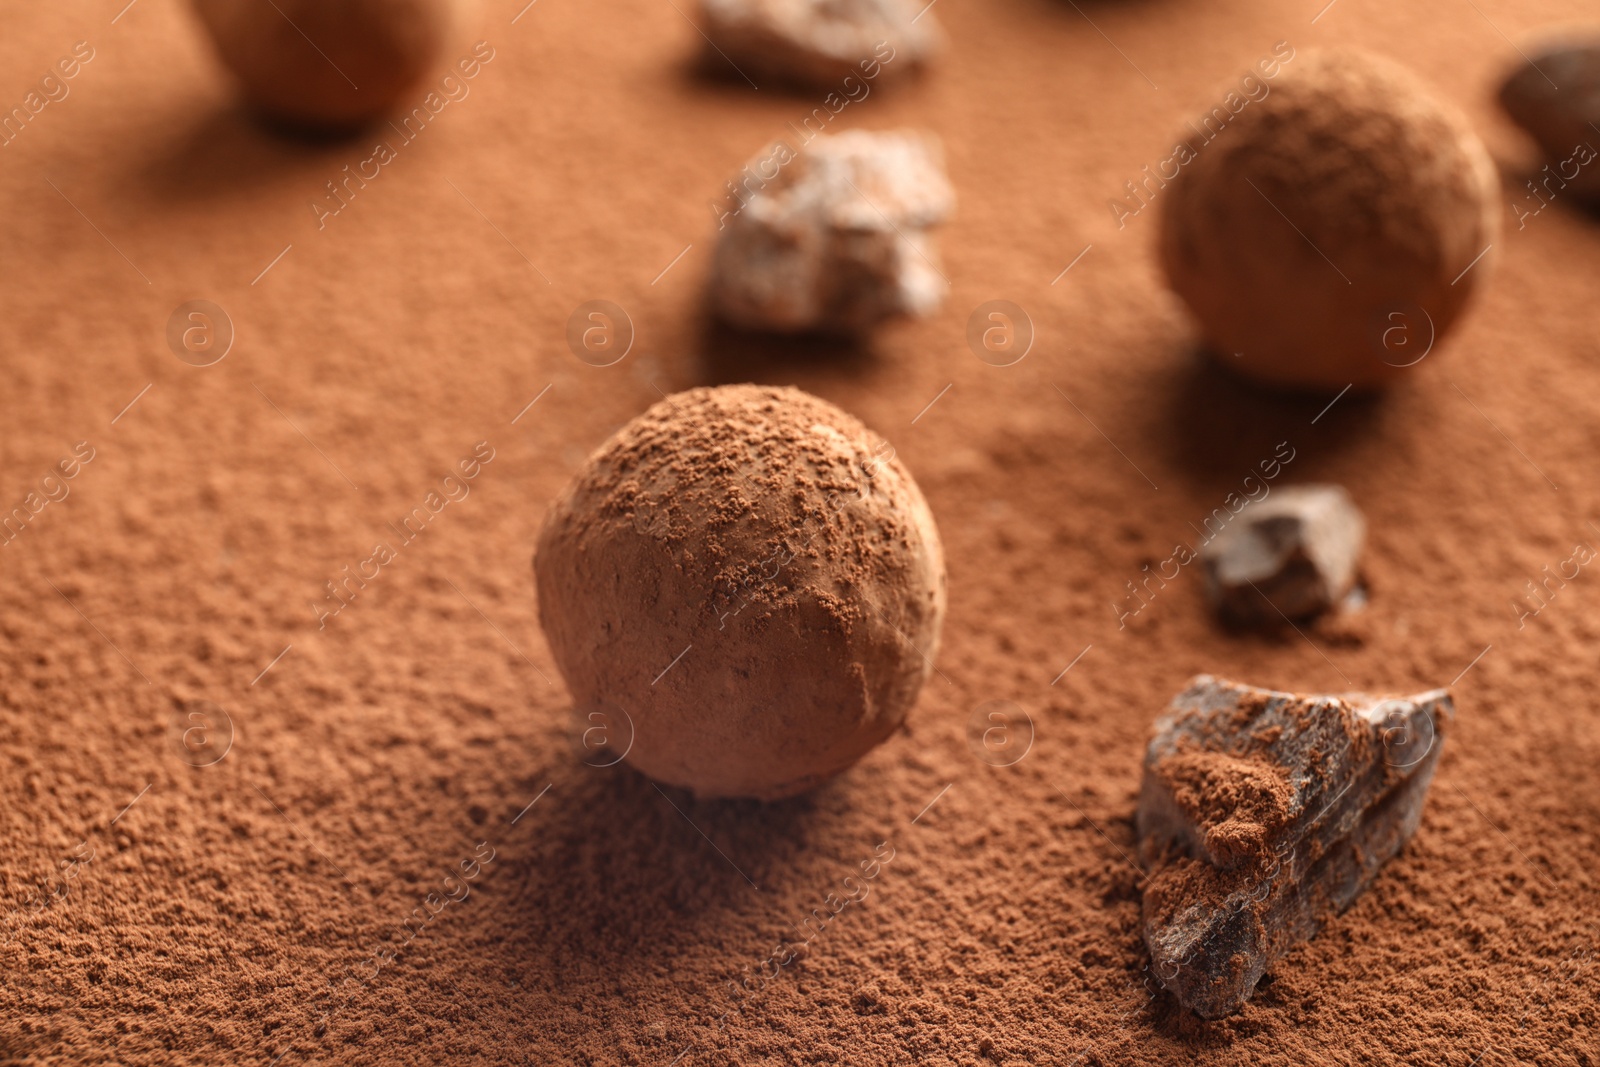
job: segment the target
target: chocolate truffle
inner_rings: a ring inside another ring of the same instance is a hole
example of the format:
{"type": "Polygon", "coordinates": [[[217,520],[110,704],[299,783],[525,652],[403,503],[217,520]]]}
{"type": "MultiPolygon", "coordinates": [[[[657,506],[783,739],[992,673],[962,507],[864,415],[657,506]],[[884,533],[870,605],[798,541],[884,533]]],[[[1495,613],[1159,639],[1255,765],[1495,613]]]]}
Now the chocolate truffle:
{"type": "Polygon", "coordinates": [[[1408,70],[1357,50],[1310,51],[1285,66],[1265,96],[1245,100],[1236,94],[1206,122],[1213,139],[1178,147],[1179,172],[1164,191],[1159,254],[1171,285],[1193,311],[1219,363],[1273,386],[1308,389],[1374,388],[1390,383],[1435,348],[1486,274],[1487,260],[1474,264],[1499,231],[1498,181],[1489,156],[1463,116],[1438,100],[1408,70]]]}
{"type": "Polygon", "coordinates": [[[1541,201],[1556,197],[1570,185],[1578,196],[1600,200],[1600,164],[1595,163],[1600,150],[1600,24],[1553,32],[1546,41],[1531,48],[1527,62],[1519,63],[1500,89],[1499,101],[1509,116],[1538,142],[1549,163],[1530,185],[1541,201]]]}
{"type": "Polygon", "coordinates": [[[534,558],[541,623],[580,716],[597,709],[633,724],[627,760],[650,777],[707,796],[785,798],[845,770],[900,726],[933,666],[946,600],[943,554],[935,524],[920,491],[888,445],[839,408],[796,389],[735,385],[691,390],[665,399],[630,422],[596,451],[549,509],[534,558]]]}
{"type": "Polygon", "coordinates": [[[194,5],[224,64],[235,74],[252,106],[271,119],[293,126],[327,130],[352,129],[383,114],[430,69],[454,24],[457,0],[194,0],[194,5]]]}

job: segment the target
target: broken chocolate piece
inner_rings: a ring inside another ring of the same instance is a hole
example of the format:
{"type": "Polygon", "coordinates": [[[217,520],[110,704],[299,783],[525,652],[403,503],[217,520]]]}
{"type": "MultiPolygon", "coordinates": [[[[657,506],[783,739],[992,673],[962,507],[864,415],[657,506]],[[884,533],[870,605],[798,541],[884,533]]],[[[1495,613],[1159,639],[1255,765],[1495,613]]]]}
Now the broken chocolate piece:
{"type": "Polygon", "coordinates": [[[714,51],[707,54],[707,62],[731,62],[740,72],[764,79],[769,77],[852,96],[865,96],[865,84],[885,73],[899,74],[923,64],[942,40],[932,13],[915,0],[702,0],[705,36],[714,51]]]}
{"type": "Polygon", "coordinates": [[[1311,485],[1280,488],[1258,502],[1247,505],[1200,550],[1205,565],[1207,593],[1220,612],[1236,622],[1253,625],[1307,617],[1332,607],[1348,594],[1354,584],[1365,533],[1365,520],[1344,489],[1334,485],[1311,485]]]}
{"type": "Polygon", "coordinates": [[[936,141],[911,131],[855,132],[817,137],[798,154],[781,143],[745,170],[758,176],[748,202],[725,218],[713,265],[712,298],[720,315],[736,326],[774,331],[858,334],[894,315],[926,315],[941,303],[946,283],[934,264],[936,253],[928,230],[949,215],[954,199],[936,141]]]}
{"type": "Polygon", "coordinates": [[[1358,695],[1304,696],[1255,688],[1201,675],[1175,698],[1148,745],[1137,817],[1141,862],[1150,874],[1144,890],[1143,927],[1155,974],[1186,1008],[1207,1019],[1235,1012],[1253,993],[1258,980],[1298,942],[1312,937],[1327,918],[1342,911],[1369,885],[1382,865],[1400,851],[1418,827],[1453,705],[1442,688],[1405,699],[1358,695]]]}
{"type": "Polygon", "coordinates": [[[1510,117],[1537,141],[1551,165],[1534,183],[1549,182],[1542,195],[1547,198],[1570,185],[1579,196],[1600,197],[1600,66],[1600,26],[1585,31],[1569,32],[1550,39],[1508,77],[1499,93],[1499,102],[1510,117]]]}

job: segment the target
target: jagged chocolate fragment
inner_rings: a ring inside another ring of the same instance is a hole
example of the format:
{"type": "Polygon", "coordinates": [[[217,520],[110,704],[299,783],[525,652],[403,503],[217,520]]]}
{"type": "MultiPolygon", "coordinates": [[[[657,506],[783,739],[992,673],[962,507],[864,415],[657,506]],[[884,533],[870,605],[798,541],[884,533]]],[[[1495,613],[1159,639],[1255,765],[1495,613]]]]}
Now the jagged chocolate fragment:
{"type": "Polygon", "coordinates": [[[932,11],[916,0],[701,0],[705,36],[712,50],[707,61],[727,61],[746,75],[846,93],[859,92],[859,86],[885,72],[897,76],[923,65],[943,40],[932,11]]]}
{"type": "Polygon", "coordinates": [[[852,131],[817,137],[797,153],[781,143],[744,169],[757,175],[749,201],[724,221],[715,256],[711,284],[713,304],[723,319],[742,328],[782,332],[857,335],[896,315],[928,315],[941,304],[947,284],[936,265],[937,253],[930,231],[952,211],[954,198],[937,140],[913,131],[852,131]]]}
{"type": "Polygon", "coordinates": [[[1346,491],[1335,484],[1282,487],[1258,502],[1247,506],[1202,549],[1208,595],[1221,613],[1235,621],[1247,624],[1278,623],[1282,618],[1299,619],[1327,610],[1347,595],[1354,584],[1365,533],[1365,521],[1346,491]]]}
{"type": "Polygon", "coordinates": [[[1442,688],[1405,699],[1358,695],[1304,696],[1255,688],[1201,675],[1174,699],[1148,746],[1137,818],[1141,861],[1150,874],[1144,890],[1143,927],[1155,974],[1186,1008],[1207,1019],[1237,1011],[1274,963],[1355,899],[1416,831],[1454,704],[1442,688]]]}

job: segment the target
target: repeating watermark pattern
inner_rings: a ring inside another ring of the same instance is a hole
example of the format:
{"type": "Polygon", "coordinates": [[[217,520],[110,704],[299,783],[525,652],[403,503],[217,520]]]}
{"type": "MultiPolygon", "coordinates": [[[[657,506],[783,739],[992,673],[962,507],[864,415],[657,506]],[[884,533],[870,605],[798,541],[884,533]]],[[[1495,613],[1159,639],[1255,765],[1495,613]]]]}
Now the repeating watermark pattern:
{"type": "Polygon", "coordinates": [[[1416,365],[1430,353],[1436,338],[1436,330],[1430,314],[1420,305],[1408,301],[1386,306],[1373,316],[1370,332],[1374,350],[1385,364],[1399,369],[1416,365]]]}
{"type": "Polygon", "coordinates": [[[458,60],[454,67],[455,73],[443,75],[436,89],[431,90],[397,124],[391,120],[388,125],[395,131],[396,138],[377,142],[370,155],[352,165],[345,165],[338,176],[325,182],[326,196],[307,202],[319,231],[326,228],[328,220],[342,213],[370,183],[379,179],[386,168],[399,158],[401,150],[418,139],[430,123],[436,121],[449,104],[464,101],[471,92],[470,84],[495,57],[495,49],[486,41],[479,41],[472,48],[470,54],[458,60]]]}
{"type": "Polygon", "coordinates": [[[1035,738],[1034,722],[1026,710],[1014,702],[998,698],[978,705],[969,717],[966,732],[968,747],[979,760],[991,766],[1008,767],[1019,763],[1030,751],[1035,738]]]}
{"type": "Polygon", "coordinates": [[[84,466],[93,461],[97,452],[88,441],[81,441],[73,446],[72,454],[61,459],[41,477],[38,489],[29,491],[0,520],[0,547],[5,547],[18,538],[39,515],[52,503],[62,503],[70,494],[71,488],[67,483],[78,476],[84,466]]]}
{"type": "MultiPolygon", "coordinates": [[[[321,1038],[338,1012],[348,1011],[448,909],[464,904],[497,854],[487,839],[453,865],[440,865],[410,912],[391,916],[391,934],[328,977],[303,1021],[321,1038]]],[[[723,1034],[853,906],[864,903],[897,853],[888,839],[814,896],[820,900],[796,922],[791,920],[770,951],[717,987],[721,1011],[708,1026],[723,1034]]],[[[326,183],[328,197],[309,203],[319,231],[349,206],[447,106],[465,100],[472,81],[496,55],[486,41],[480,43],[394,129],[400,140],[385,141],[326,183]]],[[[1196,137],[1125,184],[1128,198],[1109,202],[1119,230],[1135,217],[1249,105],[1267,99],[1269,83],[1296,54],[1283,40],[1219,104],[1190,125],[1196,137]]],[[[451,503],[460,503],[495,451],[484,441],[405,518],[388,526],[402,540],[378,542],[371,556],[327,582],[323,606],[312,604],[321,631],[451,503]]],[[[1014,767],[1030,753],[1037,733],[1031,715],[1013,700],[990,700],[973,708],[965,727],[972,756],[990,767],[1014,767]]],[[[224,308],[208,300],[193,300],[175,308],[166,325],[167,345],[177,359],[192,367],[211,367],[227,357],[235,342],[234,324],[224,308]]],[[[609,300],[581,304],[568,320],[566,334],[572,355],[592,367],[613,366],[627,357],[635,343],[635,326],[625,309],[609,300]]],[[[985,365],[1011,367],[1029,356],[1035,341],[1034,324],[1023,307],[996,299],[976,308],[967,323],[967,346],[985,365]]],[[[221,705],[205,701],[182,704],[170,718],[171,741],[181,761],[193,768],[212,767],[227,758],[236,739],[233,719],[221,705]]],[[[634,743],[635,723],[626,708],[604,705],[577,709],[572,742],[581,762],[593,768],[613,768],[626,759],[634,743]]],[[[1412,305],[1385,310],[1373,324],[1373,346],[1390,366],[1410,367],[1429,355],[1436,331],[1425,309],[1412,305]]],[[[0,147],[9,146],[50,103],[66,100],[70,81],[96,54],[81,41],[21,102],[0,118],[0,147]]],[[[68,497],[70,482],[96,455],[85,440],[3,518],[0,546],[14,541],[45,508],[68,497]]],[[[827,130],[850,104],[865,101],[882,66],[894,60],[894,50],[881,42],[877,53],[797,125],[788,123],[801,147],[827,130]]],[[[9,915],[42,911],[66,901],[97,854],[88,835],[50,868],[9,915]]],[[[728,198],[710,205],[720,230],[799,154],[786,139],[728,183],[728,198]]],[[[1426,757],[1436,744],[1431,717],[1406,716],[1398,701],[1383,717],[1384,761],[1406,768],[1426,757]]],[[[1203,520],[1202,544],[1209,542],[1248,505],[1266,499],[1272,481],[1296,456],[1284,441],[1277,452],[1203,520]]],[[[739,616],[759,588],[778,579],[797,554],[786,545],[744,570],[744,579],[712,594],[720,631],[739,616]]],[[[1584,543],[1512,604],[1520,630],[1594,559],[1594,550],[1584,543]]],[[[1531,200],[1511,207],[1523,228],[1596,157],[1593,147],[1581,144],[1570,159],[1546,169],[1541,192],[1530,180],[1531,200]]],[[[1185,543],[1154,570],[1146,563],[1139,584],[1125,583],[1138,606],[1116,610],[1120,630],[1199,554],[1185,543]]],[[[864,498],[876,468],[895,454],[885,440],[865,470],[867,482],[855,491],[840,490],[829,502],[839,508],[858,491],[864,498]]],[[[1286,851],[1260,856],[1265,895],[1279,878],[1286,851]]],[[[1592,951],[1580,946],[1554,979],[1568,982],[1592,960],[1592,951]]],[[[1155,998],[1158,987],[1145,967],[1144,1000],[1121,1017],[1138,1014],[1155,998]]],[[[250,284],[258,283],[293,247],[287,244],[250,284]]],[[[911,822],[917,824],[951,788],[948,784],[911,822]]],[[[686,246],[650,284],[658,282],[693,246],[686,246]]],[[[294,646],[289,645],[255,678],[259,682],[294,646]]],[[[273,1040],[274,1065],[292,1051],[273,1040]]],[[[704,1035],[675,1057],[676,1064],[710,1035],[704,1035]]],[[[1055,678],[1060,679],[1090,650],[1088,646],[1055,678]]],[[[543,792],[512,820],[512,827],[538,802],[543,792]]],[[[113,826],[144,795],[143,791],[111,822],[113,826]]],[[[1088,251],[1087,246],[1058,277],[1058,282],[1088,251]]],[[[514,425],[537,401],[538,396],[511,420],[514,425]]],[[[912,424],[950,390],[948,384],[912,424]]],[[[688,645],[662,674],[691,652],[688,645]]]]}
{"type": "MultiPolygon", "coordinates": [[[[26,889],[20,901],[7,910],[0,936],[0,944],[11,944],[20,919],[39,914],[50,908],[64,903],[71,895],[81,876],[80,872],[95,859],[96,850],[92,842],[92,835],[86,834],[46,871],[24,882],[26,889]]],[[[152,785],[148,784],[108,822],[111,828],[134,807],[150,789],[152,785]]]]}
{"type": "Polygon", "coordinates": [[[1437,726],[1432,714],[1417,712],[1415,706],[1406,701],[1396,700],[1380,703],[1375,710],[1383,714],[1378,721],[1384,764],[1400,769],[1410,769],[1428,756],[1437,741],[1437,726]]]}
{"type": "Polygon", "coordinates": [[[585,765],[596,768],[611,768],[622,762],[630,752],[634,742],[635,732],[633,719],[626,709],[610,702],[573,708],[574,728],[571,734],[572,744],[578,757],[585,765]]]}
{"type": "Polygon", "coordinates": [[[596,299],[580,304],[569,317],[566,330],[568,349],[581,361],[595,367],[608,367],[620,362],[631,350],[635,337],[633,322],[626,310],[610,300],[596,299]]]}
{"type": "Polygon", "coordinates": [[[227,756],[234,742],[234,726],[231,717],[225,709],[213,702],[201,701],[182,704],[173,713],[170,732],[180,759],[191,767],[202,768],[215,765],[227,756]]]}
{"type": "Polygon", "coordinates": [[[1517,619],[1517,630],[1523,630],[1530,618],[1536,618],[1568,584],[1579,577],[1583,568],[1596,558],[1596,550],[1588,542],[1579,542],[1568,557],[1556,563],[1552,573],[1552,565],[1547,564],[1541,570],[1537,585],[1534,579],[1526,580],[1524,593],[1510,599],[1511,608],[1517,619]]]}
{"type": "Polygon", "coordinates": [[[36,123],[49,104],[59,104],[67,99],[71,90],[69,82],[80,74],[83,66],[95,59],[95,50],[86,40],[74,43],[69,54],[60,58],[53,68],[40,77],[35,88],[30,89],[19,102],[0,116],[0,147],[9,147],[31,124],[36,123]]]}
{"type": "MultiPolygon", "coordinates": [[[[896,56],[896,50],[887,41],[880,41],[875,47],[873,55],[862,59],[858,65],[860,76],[850,75],[844,78],[838,90],[828,93],[821,105],[813,109],[797,126],[792,121],[787,124],[802,149],[822,133],[850,104],[863,102],[871,92],[870,84],[896,56]]],[[[713,200],[709,205],[720,231],[746,207],[752,198],[778,177],[783,167],[798,157],[798,151],[784,139],[773,143],[764,157],[744,167],[736,178],[727,181],[727,194],[721,202],[713,200]]]]}
{"type": "MultiPolygon", "coordinates": [[[[1546,994],[1553,984],[1556,988],[1571,987],[1583,972],[1588,970],[1595,960],[1595,938],[1600,931],[1593,926],[1583,934],[1569,938],[1570,949],[1557,964],[1545,963],[1542,978],[1536,987],[1527,995],[1526,1004],[1516,1023],[1516,1029],[1522,1032],[1536,1010],[1546,1010],[1552,1007],[1553,994],[1546,994]]],[[[1479,1067],[1484,1055],[1496,1046],[1489,1044],[1469,1061],[1470,1067],[1479,1067]]]]}
{"type": "Polygon", "coordinates": [[[1035,335],[1032,320],[1025,310],[1015,303],[1005,300],[992,300],[978,306],[969,318],[966,337],[969,349],[983,362],[996,367],[1012,366],[1027,356],[1033,345],[1035,335]]]}
{"type": "Polygon", "coordinates": [[[1199,125],[1192,120],[1187,123],[1196,136],[1176,143],[1170,155],[1151,166],[1143,166],[1140,179],[1130,179],[1124,182],[1125,198],[1110,198],[1108,205],[1119,230],[1126,227],[1128,219],[1141,214],[1171,182],[1178,178],[1183,168],[1198,159],[1201,151],[1221,134],[1228,124],[1251,104],[1263,102],[1271,92],[1269,82],[1279,74],[1283,66],[1295,59],[1295,49],[1285,40],[1274,45],[1271,54],[1258,61],[1252,70],[1241,78],[1238,91],[1228,91],[1221,103],[1199,118],[1199,125]]]}
{"type": "Polygon", "coordinates": [[[220,362],[231,350],[236,335],[230,315],[220,306],[210,300],[198,299],[186,302],[175,309],[169,318],[166,329],[168,347],[178,359],[193,367],[208,367],[220,362]]]}
{"type": "MultiPolygon", "coordinates": [[[[386,940],[328,976],[326,989],[317,994],[311,1007],[316,1021],[310,1023],[310,1034],[316,1038],[323,1037],[337,1012],[346,1010],[368,991],[385,970],[394,965],[412,942],[436,922],[449,907],[462,905],[470,896],[473,884],[496,858],[496,849],[485,839],[453,866],[447,864],[437,868],[435,885],[406,913],[394,922],[386,940]]],[[[268,1061],[274,1066],[284,1060],[293,1049],[292,1041],[268,1061]]]]}
{"type": "Polygon", "coordinates": [[[1596,160],[1597,152],[1592,144],[1584,142],[1576,145],[1568,158],[1557,163],[1546,165],[1541,172],[1542,177],[1537,183],[1531,179],[1526,182],[1528,193],[1520,202],[1513,202],[1510,206],[1518,221],[1518,230],[1525,229],[1530,219],[1538,215],[1557,198],[1558,193],[1579,177],[1581,169],[1596,160]]]}
{"type": "MultiPolygon", "coordinates": [[[[1214,540],[1231,521],[1249,505],[1265,500],[1270,494],[1272,482],[1280,476],[1284,467],[1295,459],[1297,451],[1285,441],[1277,444],[1273,456],[1258,462],[1259,477],[1254,473],[1246,476],[1241,484],[1242,494],[1231,490],[1225,497],[1223,503],[1202,519],[1200,526],[1191,525],[1200,536],[1199,543],[1202,547],[1214,540]]],[[[1125,629],[1128,620],[1135,617],[1151,604],[1168,583],[1179,576],[1183,568],[1199,558],[1199,550],[1187,541],[1176,544],[1171,555],[1155,565],[1143,564],[1137,585],[1132,578],[1125,581],[1126,593],[1121,604],[1111,603],[1118,621],[1118,629],[1125,629]]]]}
{"type": "Polygon", "coordinates": [[[43,874],[36,874],[31,880],[24,883],[27,887],[20,901],[7,912],[5,925],[0,944],[9,944],[14,938],[15,920],[20,916],[40,913],[67,900],[78,880],[80,868],[94,860],[95,849],[86,836],[43,874]]]}
{"type": "Polygon", "coordinates": [[[321,603],[312,600],[311,607],[316,617],[319,631],[325,629],[328,621],[352,605],[367,585],[382,576],[383,569],[399,560],[402,550],[419,538],[450,504],[463,502],[471,492],[471,483],[495,457],[495,450],[485,439],[474,446],[472,453],[458,461],[456,471],[441,478],[438,489],[429,490],[422,501],[396,523],[387,524],[395,536],[394,541],[382,540],[375,542],[371,554],[357,563],[354,570],[347,564],[342,567],[339,575],[325,582],[326,591],[321,603]]]}

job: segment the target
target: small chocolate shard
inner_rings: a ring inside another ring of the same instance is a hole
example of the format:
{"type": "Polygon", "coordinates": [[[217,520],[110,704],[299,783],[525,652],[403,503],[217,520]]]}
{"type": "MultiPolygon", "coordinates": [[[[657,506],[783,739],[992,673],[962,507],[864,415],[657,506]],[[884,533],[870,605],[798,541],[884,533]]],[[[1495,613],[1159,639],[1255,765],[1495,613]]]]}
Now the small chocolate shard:
{"type": "Polygon", "coordinates": [[[1174,699],[1148,746],[1137,818],[1141,862],[1149,873],[1144,891],[1143,926],[1154,973],[1185,1007],[1204,1018],[1219,1018],[1242,1007],[1263,975],[1298,942],[1312,937],[1327,918],[1342,911],[1369,885],[1382,865],[1400,851],[1416,830],[1454,704],[1442,688],[1408,698],[1375,698],[1359,694],[1304,696],[1249,687],[1202,674],[1174,699]]]}
{"type": "Polygon", "coordinates": [[[1518,66],[1502,85],[1498,99],[1505,112],[1537,141],[1551,166],[1546,172],[1554,175],[1552,187],[1547,187],[1543,196],[1558,194],[1570,184],[1574,193],[1587,198],[1600,198],[1600,104],[1600,26],[1591,26],[1584,30],[1564,31],[1534,48],[1532,58],[1518,66]]]}
{"type": "Polygon", "coordinates": [[[833,136],[818,136],[797,154],[781,144],[746,168],[764,179],[746,204],[725,219],[713,265],[712,298],[721,318],[743,328],[799,333],[861,334],[893,315],[927,315],[941,304],[946,283],[934,263],[937,255],[929,230],[951,212],[954,198],[936,141],[912,131],[853,131],[833,136]]]}
{"type": "Polygon", "coordinates": [[[923,65],[943,40],[932,13],[915,0],[702,0],[703,26],[711,50],[706,57],[709,64],[730,62],[743,74],[852,95],[861,93],[861,86],[882,75],[897,76],[923,65]]]}
{"type": "Polygon", "coordinates": [[[1331,608],[1352,591],[1365,534],[1365,521],[1346,491],[1335,484],[1282,487],[1258,502],[1248,504],[1201,549],[1208,595],[1222,615],[1244,625],[1276,624],[1286,617],[1291,620],[1305,618],[1331,608]]]}

